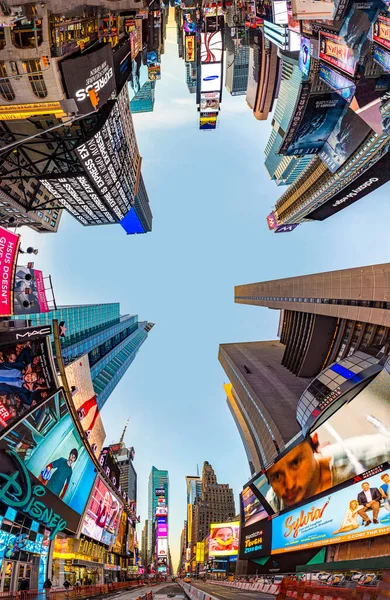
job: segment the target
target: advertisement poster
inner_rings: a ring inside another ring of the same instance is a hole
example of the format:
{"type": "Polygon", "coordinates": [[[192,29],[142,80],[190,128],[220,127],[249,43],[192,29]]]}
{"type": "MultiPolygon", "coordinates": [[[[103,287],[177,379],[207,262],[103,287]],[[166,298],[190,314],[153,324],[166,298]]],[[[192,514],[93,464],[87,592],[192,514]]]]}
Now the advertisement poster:
{"type": "Polygon", "coordinates": [[[85,354],[75,361],[65,367],[66,377],[69,385],[72,390],[72,400],[78,416],[89,443],[94,453],[99,456],[101,450],[106,436],[99,409],[97,405],[95,392],[93,387],[89,363],[88,354],[85,354]]]}
{"type": "Polygon", "coordinates": [[[286,453],[255,480],[254,484],[274,512],[278,513],[348,480],[382,464],[390,459],[390,439],[386,432],[390,429],[390,389],[387,372],[384,370],[350,402],[345,404],[307,438],[286,453]]]}
{"type": "Polygon", "coordinates": [[[274,211],[273,211],[266,217],[269,230],[274,230],[277,226],[277,221],[276,216],[274,211]]]}
{"type": "Polygon", "coordinates": [[[149,77],[149,73],[147,65],[144,65],[142,61],[142,55],[138,54],[136,58],[131,62],[130,76],[128,82],[128,94],[131,101],[140,91],[148,79],[149,77]]]}
{"type": "Polygon", "coordinates": [[[322,63],[320,66],[319,76],[321,80],[325,82],[331,89],[337,93],[349,103],[351,102],[355,94],[356,90],[356,85],[350,80],[337,71],[322,63]]]}
{"type": "Polygon", "coordinates": [[[120,90],[126,82],[130,74],[132,66],[130,45],[128,40],[118,49],[117,49],[113,55],[113,60],[115,77],[116,85],[117,90],[120,90]]]}
{"type": "Polygon", "coordinates": [[[246,486],[240,495],[242,516],[241,517],[242,522],[245,527],[253,524],[259,521],[268,517],[268,513],[264,508],[260,501],[254,493],[250,486],[246,486]]]}
{"type": "Polygon", "coordinates": [[[119,500],[112,493],[101,479],[97,478],[87,509],[82,527],[82,533],[98,541],[108,545],[115,542],[117,532],[122,512],[122,506],[119,500]]]}
{"type": "Polygon", "coordinates": [[[217,31],[209,33],[201,33],[201,63],[217,63],[222,61],[222,54],[223,48],[222,39],[222,35],[221,31],[217,31]]]}
{"type": "Polygon", "coordinates": [[[331,19],[334,11],[334,4],[333,0],[292,0],[292,9],[293,15],[297,20],[308,19],[331,19]]]}
{"type": "MultiPolygon", "coordinates": [[[[116,489],[120,490],[120,469],[118,464],[113,456],[111,451],[109,447],[106,447],[101,450],[99,458],[99,462],[104,472],[110,480],[116,489]]],[[[123,493],[126,494],[126,492],[123,493]]]]}
{"type": "Polygon", "coordinates": [[[306,218],[321,221],[329,217],[364,197],[383,185],[389,181],[390,175],[390,152],[386,151],[380,159],[373,163],[358,177],[340,192],[336,194],[327,202],[317,208],[306,216],[306,218]]]}
{"type": "Polygon", "coordinates": [[[345,106],[345,101],[337,94],[330,93],[310,96],[303,118],[292,141],[286,151],[287,156],[297,155],[316,154],[321,149],[340,118],[345,106]]]}
{"type": "Polygon", "coordinates": [[[348,487],[330,494],[318,500],[305,505],[287,514],[279,516],[272,520],[272,554],[280,553],[369,538],[390,533],[390,506],[388,493],[390,480],[389,471],[384,471],[348,487]]]}
{"type": "Polygon", "coordinates": [[[380,65],[385,72],[386,73],[390,73],[390,50],[388,51],[385,49],[374,44],[374,51],[373,58],[376,63],[380,65]]]}
{"type": "Polygon", "coordinates": [[[155,515],[157,516],[166,517],[168,514],[168,510],[166,506],[160,506],[157,506],[155,510],[155,515]]]}
{"type": "Polygon", "coordinates": [[[15,272],[14,289],[14,314],[19,315],[26,314],[43,313],[50,312],[46,295],[43,275],[40,270],[20,266],[16,266],[15,272]]]}
{"type": "Polygon", "coordinates": [[[209,130],[216,129],[217,117],[217,113],[209,112],[205,112],[207,113],[200,113],[200,130],[209,130]]]}
{"type": "Polygon", "coordinates": [[[358,148],[372,130],[354,111],[348,108],[344,115],[340,118],[325,144],[319,153],[319,156],[331,173],[335,173],[358,148]]]}
{"type": "MultiPolygon", "coordinates": [[[[47,336],[39,336],[27,341],[22,340],[0,345],[0,431],[14,424],[34,407],[41,404],[56,392],[58,385],[52,358],[50,341],[47,336]]],[[[25,336],[29,331],[27,328],[25,336]]]]}
{"type": "Polygon", "coordinates": [[[168,553],[168,542],[167,538],[163,539],[158,539],[157,542],[157,556],[160,557],[167,557],[168,553]]]}
{"type": "Polygon", "coordinates": [[[157,51],[151,51],[147,53],[148,79],[152,81],[161,79],[161,68],[159,59],[157,51]]]}
{"type": "Polygon", "coordinates": [[[168,536],[168,524],[166,523],[158,523],[157,526],[157,538],[167,538],[168,536]]]}
{"type": "Polygon", "coordinates": [[[299,57],[299,61],[298,65],[305,78],[308,78],[310,70],[310,64],[311,50],[310,39],[303,37],[301,37],[300,53],[299,57]]]}
{"type": "Polygon", "coordinates": [[[239,531],[240,525],[239,521],[235,522],[211,524],[210,526],[209,549],[209,557],[236,556],[238,553],[239,531]]]}
{"type": "Polygon", "coordinates": [[[195,52],[195,36],[193,35],[186,35],[185,40],[185,62],[194,62],[196,57],[195,52]]]}
{"type": "Polygon", "coordinates": [[[334,66],[348,74],[354,76],[359,56],[358,52],[348,47],[343,40],[339,36],[321,31],[319,35],[319,43],[320,47],[319,52],[319,58],[324,61],[334,66]]]}
{"type": "Polygon", "coordinates": [[[206,92],[219,91],[221,87],[222,69],[221,63],[213,63],[209,64],[201,64],[201,91],[202,93],[206,92]]]}
{"type": "Polygon", "coordinates": [[[61,66],[62,72],[69,98],[74,98],[80,113],[85,114],[89,113],[93,108],[87,90],[94,89],[98,92],[100,106],[106,103],[116,88],[115,82],[113,56],[110,44],[105,44],[99,49],[84,53],[79,57],[61,61],[61,66]]]}
{"type": "Polygon", "coordinates": [[[16,263],[19,245],[19,236],[0,226],[0,270],[1,290],[0,313],[0,317],[11,316],[13,311],[12,304],[12,297],[14,277],[14,271],[16,263]]]}
{"type": "Polygon", "coordinates": [[[375,42],[381,46],[390,50],[390,18],[386,17],[383,15],[379,15],[377,21],[373,25],[373,38],[374,42],[375,42]]]}
{"type": "Polygon", "coordinates": [[[256,523],[242,527],[240,533],[240,549],[239,558],[242,560],[253,559],[265,556],[269,556],[271,552],[272,521],[266,519],[256,523]]]}
{"type": "Polygon", "coordinates": [[[371,29],[371,25],[376,19],[380,10],[383,8],[382,0],[366,0],[363,2],[356,2],[352,3],[348,12],[344,18],[342,26],[338,33],[348,47],[356,49],[359,53],[371,29]]]}
{"type": "Polygon", "coordinates": [[[200,101],[200,112],[214,112],[219,110],[220,104],[220,96],[219,92],[211,92],[207,93],[202,93],[200,101]]]}
{"type": "Polygon", "coordinates": [[[62,393],[57,393],[45,403],[39,406],[12,430],[5,435],[1,442],[1,446],[15,451],[28,470],[46,490],[48,495],[53,494],[59,507],[64,503],[79,515],[83,513],[96,475],[94,466],[75,428],[62,393]]]}

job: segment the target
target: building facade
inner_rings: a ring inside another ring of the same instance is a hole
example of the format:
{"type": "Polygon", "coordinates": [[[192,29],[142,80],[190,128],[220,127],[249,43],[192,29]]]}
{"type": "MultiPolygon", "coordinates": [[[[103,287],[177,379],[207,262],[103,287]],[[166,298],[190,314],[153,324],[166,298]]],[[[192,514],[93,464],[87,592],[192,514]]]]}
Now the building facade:
{"type": "Polygon", "coordinates": [[[249,43],[249,31],[244,28],[234,27],[236,28],[225,27],[226,62],[225,81],[225,86],[231,95],[245,95],[247,90],[249,66],[249,56],[250,52],[249,43]]]}
{"type": "Polygon", "coordinates": [[[68,364],[84,354],[88,354],[92,380],[100,410],[135,358],[140,348],[146,339],[153,324],[146,321],[139,323],[137,315],[121,315],[119,303],[106,304],[63,306],[47,313],[40,313],[28,316],[31,325],[36,326],[49,325],[54,318],[60,322],[64,322],[67,329],[66,336],[61,338],[62,352],[64,363],[68,364]]]}

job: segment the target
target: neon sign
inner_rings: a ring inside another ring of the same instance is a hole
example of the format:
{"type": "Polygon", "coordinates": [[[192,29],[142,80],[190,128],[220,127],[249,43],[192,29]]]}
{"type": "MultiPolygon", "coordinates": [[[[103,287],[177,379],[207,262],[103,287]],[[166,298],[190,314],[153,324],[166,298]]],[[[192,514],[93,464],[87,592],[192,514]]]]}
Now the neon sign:
{"type": "Polygon", "coordinates": [[[34,519],[47,526],[51,531],[50,539],[54,539],[57,533],[65,529],[67,522],[63,519],[43,502],[38,499],[44,497],[47,493],[45,487],[41,485],[32,485],[29,474],[26,467],[16,452],[8,449],[7,453],[16,465],[18,470],[11,476],[0,472],[0,500],[10,507],[18,509],[29,515],[34,519]]]}

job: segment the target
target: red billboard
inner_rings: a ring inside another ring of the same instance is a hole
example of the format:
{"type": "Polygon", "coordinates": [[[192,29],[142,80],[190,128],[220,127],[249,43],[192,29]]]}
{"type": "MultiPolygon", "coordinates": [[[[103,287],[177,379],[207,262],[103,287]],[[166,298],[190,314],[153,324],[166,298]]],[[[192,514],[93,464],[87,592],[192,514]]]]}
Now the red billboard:
{"type": "Polygon", "coordinates": [[[49,312],[49,307],[47,299],[42,271],[27,267],[17,266],[15,272],[14,295],[14,315],[42,313],[49,312]]]}
{"type": "Polygon", "coordinates": [[[342,38],[334,34],[321,31],[319,35],[320,45],[319,58],[324,61],[352,76],[355,74],[356,65],[359,59],[359,54],[354,50],[348,47],[342,38]]]}
{"type": "Polygon", "coordinates": [[[11,316],[13,312],[12,307],[13,279],[19,243],[19,236],[5,229],[0,227],[0,271],[1,289],[0,312],[0,317],[11,316]]]}
{"type": "Polygon", "coordinates": [[[379,15],[377,20],[373,26],[373,40],[385,48],[390,49],[390,18],[388,18],[383,15],[379,15]]]}

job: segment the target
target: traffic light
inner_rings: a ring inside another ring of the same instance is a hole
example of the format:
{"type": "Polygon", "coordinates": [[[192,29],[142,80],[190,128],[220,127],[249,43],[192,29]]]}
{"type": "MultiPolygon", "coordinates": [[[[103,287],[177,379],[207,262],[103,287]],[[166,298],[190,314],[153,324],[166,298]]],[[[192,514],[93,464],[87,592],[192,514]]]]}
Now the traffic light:
{"type": "Polygon", "coordinates": [[[48,68],[50,65],[50,61],[48,56],[42,56],[41,59],[42,64],[44,68],[48,68]]]}
{"type": "Polygon", "coordinates": [[[99,102],[99,97],[97,92],[96,89],[92,88],[93,89],[88,90],[88,94],[92,105],[95,109],[97,109],[99,102]]]}

